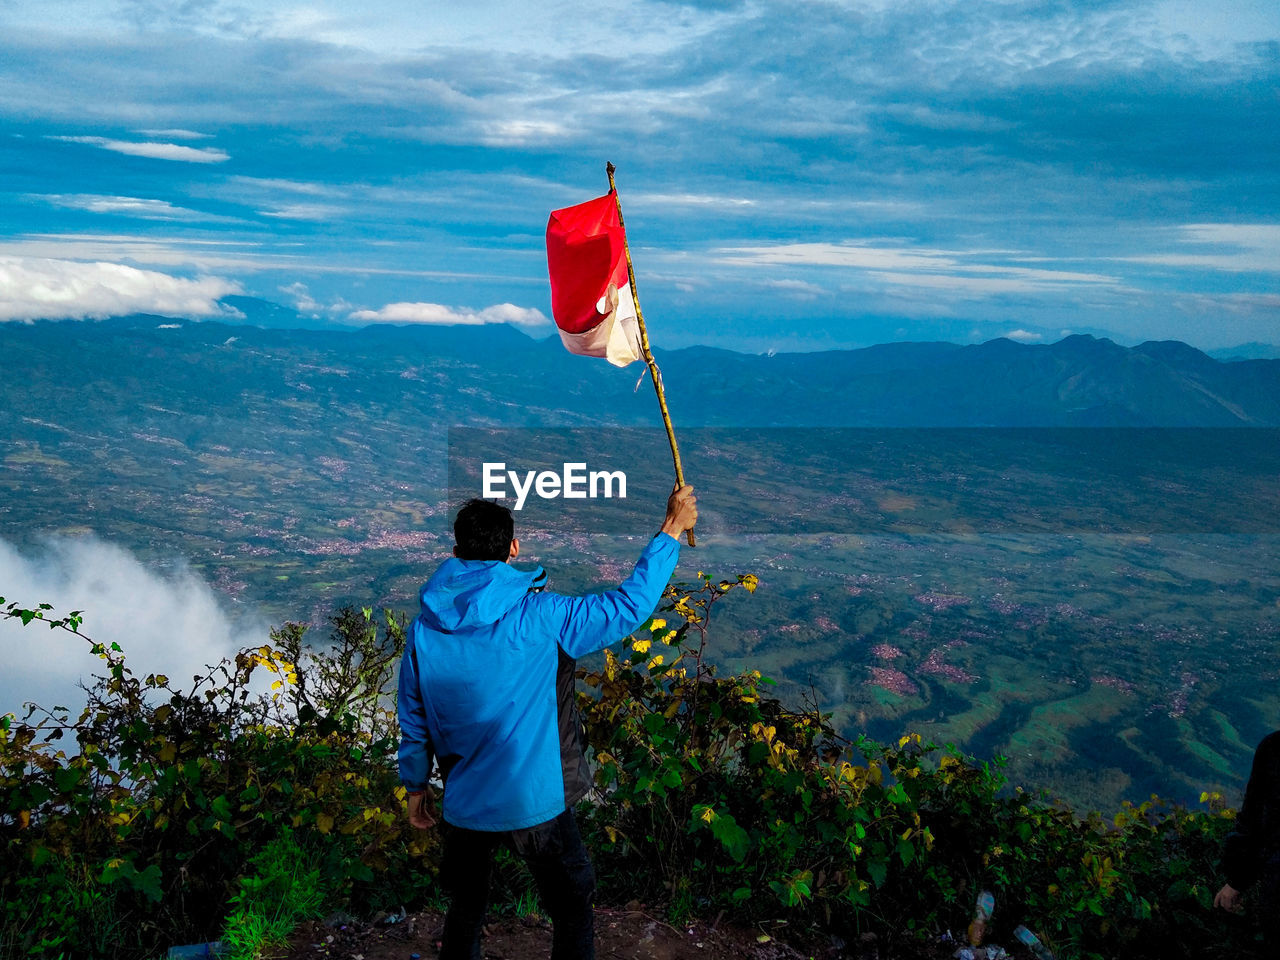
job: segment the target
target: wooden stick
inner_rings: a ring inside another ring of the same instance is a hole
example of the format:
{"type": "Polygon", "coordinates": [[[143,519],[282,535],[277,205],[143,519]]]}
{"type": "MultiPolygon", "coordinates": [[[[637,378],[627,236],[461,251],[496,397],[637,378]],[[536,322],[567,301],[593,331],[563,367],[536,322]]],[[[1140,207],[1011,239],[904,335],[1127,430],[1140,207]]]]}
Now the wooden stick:
{"type": "MultiPolygon", "coordinates": [[[[673,426],[667,406],[661,374],[652,354],[638,298],[635,276],[628,244],[625,238],[625,226],[614,179],[615,166],[609,161],[606,167],[610,190],[615,199],[620,225],[624,231],[624,250],[626,257],[630,288],[636,312],[642,354],[653,382],[672,454],[677,485],[684,486],[682,465],[673,426]]],[[[688,546],[696,546],[694,531],[691,527],[686,531],[688,546]]]]}

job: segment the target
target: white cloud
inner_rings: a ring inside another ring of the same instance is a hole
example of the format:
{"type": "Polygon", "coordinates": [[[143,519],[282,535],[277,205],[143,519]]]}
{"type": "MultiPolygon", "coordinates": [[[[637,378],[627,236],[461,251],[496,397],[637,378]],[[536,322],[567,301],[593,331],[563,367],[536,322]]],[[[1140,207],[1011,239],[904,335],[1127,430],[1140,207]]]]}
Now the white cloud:
{"type": "Polygon", "coordinates": [[[757,206],[758,200],[740,197],[685,193],[681,194],[665,193],[639,193],[627,196],[627,206],[715,208],[740,209],[757,206]]]}
{"type": "MultiPolygon", "coordinates": [[[[34,552],[24,552],[0,539],[0,590],[7,599],[31,608],[42,601],[53,605],[56,615],[82,610],[84,635],[102,642],[119,642],[135,674],[165,673],[176,687],[189,687],[193,676],[206,664],[266,640],[265,624],[234,620],[209,585],[182,564],[162,574],[150,569],[124,548],[94,538],[57,538],[46,539],[34,552]]],[[[59,704],[76,710],[85,701],[76,683],[102,669],[102,662],[90,654],[86,640],[34,623],[24,628],[18,620],[0,620],[0,642],[3,646],[5,668],[0,673],[0,713],[17,710],[26,700],[48,707],[59,704]]]]}
{"type": "MultiPolygon", "coordinates": [[[[976,299],[1003,294],[1028,294],[1067,290],[1075,285],[1070,279],[1058,280],[1042,277],[1038,278],[1003,275],[981,276],[958,274],[918,272],[870,271],[867,276],[888,286],[914,290],[920,289],[941,291],[976,299]]],[[[1046,274],[1053,274],[1052,270],[1042,272],[1046,274]]]]}
{"type": "Polygon", "coordinates": [[[352,305],[341,297],[327,304],[316,299],[311,293],[307,285],[300,282],[277,287],[279,292],[285,295],[299,313],[306,314],[318,319],[323,313],[334,317],[350,314],[352,305]]]}
{"type": "Polygon", "coordinates": [[[161,238],[119,233],[57,233],[29,235],[10,239],[0,239],[0,256],[61,260],[89,260],[122,261],[168,267],[189,267],[201,272],[224,270],[251,271],[297,267],[303,263],[302,256],[262,252],[260,241],[240,238],[219,239],[173,236],[161,238]]]}
{"type": "Polygon", "coordinates": [[[1043,339],[1043,335],[1022,329],[1017,329],[1005,334],[1006,338],[1022,343],[1033,343],[1043,339]]]}
{"type": "Polygon", "coordinates": [[[444,325],[478,325],[494,323],[506,323],[521,327],[535,327],[549,324],[547,317],[535,308],[524,308],[508,303],[491,306],[478,311],[465,308],[454,308],[438,304],[417,302],[400,302],[386,305],[379,310],[360,310],[349,315],[352,320],[363,322],[414,323],[444,325]]]}
{"type": "Polygon", "coordinates": [[[1280,17],[1277,13],[1275,5],[1254,0],[1218,0],[1211,4],[1189,0],[1157,0],[1152,9],[1160,26],[1171,33],[1194,38],[1200,46],[1222,56],[1231,56],[1238,44],[1280,39],[1280,17]]]}
{"type": "Polygon", "coordinates": [[[1274,341],[1280,338],[1280,293],[1180,293],[1173,296],[1170,301],[1175,308],[1189,314],[1196,314],[1221,320],[1227,317],[1255,317],[1271,326],[1265,333],[1266,340],[1274,341]]]}
{"type": "Polygon", "coordinates": [[[322,183],[299,181],[277,178],[265,178],[242,176],[231,177],[231,182],[272,192],[284,191],[319,196],[333,195],[339,192],[335,187],[322,183]]]}
{"type": "Polygon", "coordinates": [[[195,148],[172,143],[148,141],[144,142],[123,141],[93,136],[51,136],[50,139],[68,142],[88,144],[107,150],[127,155],[174,161],[197,163],[222,163],[230,158],[228,153],[218,148],[195,148]]]}
{"type": "Polygon", "coordinates": [[[789,296],[805,300],[811,300],[828,294],[821,286],[804,281],[795,279],[769,279],[760,284],[767,289],[774,290],[789,296]]]}
{"type": "Polygon", "coordinates": [[[558,143],[567,140],[571,131],[560,122],[520,119],[511,119],[486,122],[479,124],[478,137],[481,143],[493,146],[523,146],[558,143]]]}
{"type": "Polygon", "coordinates": [[[182,129],[143,129],[136,132],[144,136],[156,138],[188,140],[211,139],[213,135],[182,129]]]}
{"type": "Polygon", "coordinates": [[[45,194],[34,197],[56,206],[96,213],[130,216],[142,219],[186,221],[200,220],[209,221],[224,221],[230,219],[171,204],[167,201],[123,196],[109,196],[86,194],[45,194]]]}
{"type": "Polygon", "coordinates": [[[306,285],[300,282],[296,282],[285,286],[279,286],[278,291],[288,296],[298,312],[315,314],[324,309],[322,304],[312,297],[306,285]]]}
{"type": "Polygon", "coordinates": [[[1114,258],[1120,261],[1170,267],[1197,268],[1233,273],[1259,272],[1264,273],[1280,273],[1280,224],[1195,223],[1179,226],[1176,240],[1184,250],[1188,246],[1200,247],[1200,251],[1160,253],[1114,258]]]}
{"type": "Polygon", "coordinates": [[[1262,250],[1269,250],[1280,255],[1280,225],[1274,224],[1197,223],[1183,225],[1181,229],[1184,242],[1193,243],[1222,243],[1236,245],[1247,249],[1262,250]]]}
{"type": "Polygon", "coordinates": [[[825,266],[876,269],[924,270],[953,269],[959,265],[955,254],[943,250],[882,247],[860,244],[821,243],[795,243],[727,248],[719,251],[723,258],[722,262],[786,266],[825,266]]]}
{"type": "Polygon", "coordinates": [[[310,221],[323,221],[336,219],[343,215],[345,211],[338,207],[322,204],[288,204],[269,209],[262,209],[257,212],[263,216],[282,219],[310,221]]]}
{"type": "Polygon", "coordinates": [[[985,249],[962,251],[857,243],[842,244],[815,242],[724,248],[718,251],[720,264],[790,267],[827,267],[867,271],[868,277],[890,286],[947,290],[978,297],[997,294],[1064,291],[1086,286],[1113,286],[1119,284],[1117,278],[1103,274],[1058,270],[990,262],[995,257],[1015,257],[1015,251],[985,249]]]}
{"type": "MultiPolygon", "coordinates": [[[[510,274],[415,269],[352,263],[350,255],[334,256],[332,260],[310,258],[300,242],[283,244],[289,252],[268,252],[263,241],[239,234],[224,234],[232,239],[183,236],[151,237],[134,234],[96,233],[53,233],[27,235],[11,239],[0,237],[0,261],[7,257],[40,259],[125,261],[162,267],[186,268],[203,274],[234,271],[281,271],[360,276],[395,276],[438,279],[513,282],[510,274]]],[[[516,279],[519,283],[536,284],[546,281],[516,279]]],[[[384,245],[381,241],[369,241],[368,247],[384,245]]]]}
{"type": "Polygon", "coordinates": [[[224,316],[229,312],[216,302],[222,297],[242,291],[238,283],[215,277],[188,279],[114,263],[9,257],[0,255],[0,322],[18,320],[100,318],[138,313],[152,313],[190,317],[224,316]]]}

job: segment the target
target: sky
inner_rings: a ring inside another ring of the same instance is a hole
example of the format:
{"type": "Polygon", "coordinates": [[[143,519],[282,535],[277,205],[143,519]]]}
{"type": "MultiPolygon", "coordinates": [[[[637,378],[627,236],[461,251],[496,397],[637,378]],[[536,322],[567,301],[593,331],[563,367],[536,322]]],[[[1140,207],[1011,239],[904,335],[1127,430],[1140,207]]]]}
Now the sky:
{"type": "Polygon", "coordinates": [[[144,313],[237,321],[236,295],[279,303],[331,323],[510,323],[538,337],[552,333],[543,233],[549,212],[606,192],[605,161],[615,162],[643,311],[656,346],[710,344],[752,351],[851,347],[898,339],[1053,341],[1073,331],[1109,336],[1121,343],[1177,338],[1204,349],[1280,340],[1280,8],[1273,0],[1092,0],[1081,2],[655,0],[439,3],[260,0],[0,0],[0,322],[144,313]]]}

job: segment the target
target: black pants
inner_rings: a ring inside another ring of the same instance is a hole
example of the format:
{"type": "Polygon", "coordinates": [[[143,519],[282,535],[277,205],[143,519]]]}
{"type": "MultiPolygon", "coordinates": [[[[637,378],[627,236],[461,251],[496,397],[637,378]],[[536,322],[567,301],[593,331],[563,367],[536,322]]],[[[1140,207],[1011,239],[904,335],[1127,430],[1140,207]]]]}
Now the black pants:
{"type": "Polygon", "coordinates": [[[1260,880],[1257,900],[1259,917],[1263,927],[1263,940],[1269,959],[1280,958],[1280,880],[1280,855],[1274,855],[1264,866],[1260,880]]]}
{"type": "Polygon", "coordinates": [[[553,924],[552,960],[594,960],[594,933],[592,903],[595,887],[595,875],[571,809],[557,817],[534,827],[505,832],[480,832],[446,825],[441,881],[452,899],[446,918],[440,960],[481,960],[480,936],[488,905],[489,880],[494,853],[504,843],[525,861],[535,879],[540,899],[553,924]]]}

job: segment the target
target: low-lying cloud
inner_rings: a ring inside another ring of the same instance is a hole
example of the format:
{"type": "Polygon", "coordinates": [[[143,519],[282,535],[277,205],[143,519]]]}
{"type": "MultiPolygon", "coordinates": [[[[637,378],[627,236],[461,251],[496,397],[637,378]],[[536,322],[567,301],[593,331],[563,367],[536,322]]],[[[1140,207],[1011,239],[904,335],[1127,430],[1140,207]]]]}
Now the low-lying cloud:
{"type": "Polygon", "coordinates": [[[521,327],[535,327],[549,324],[548,318],[536,308],[522,308],[510,303],[499,304],[479,310],[449,307],[441,304],[417,302],[399,302],[389,304],[378,310],[359,310],[350,315],[350,320],[366,323],[393,323],[449,325],[479,325],[495,323],[506,323],[521,327]]]}
{"type": "MultiPolygon", "coordinates": [[[[187,688],[205,665],[267,640],[267,627],[256,616],[233,616],[208,584],[181,562],[163,571],[145,565],[129,551],[93,537],[54,537],[25,552],[0,538],[0,595],[27,608],[43,602],[52,604],[58,616],[80,609],[84,617],[81,633],[103,643],[119,642],[136,676],[163,672],[176,688],[187,688]]],[[[0,713],[12,711],[22,715],[22,703],[33,702],[46,708],[59,704],[77,711],[86,699],[78,684],[91,685],[91,676],[102,671],[103,663],[91,654],[86,640],[36,622],[24,627],[19,620],[0,619],[0,641],[5,667],[0,673],[0,713]]]]}
{"type": "Polygon", "coordinates": [[[221,297],[241,292],[240,284],[221,278],[208,276],[189,279],[115,263],[0,256],[0,321],[24,321],[40,319],[99,319],[136,313],[151,313],[195,318],[225,316],[229,311],[217,302],[221,297]]]}

